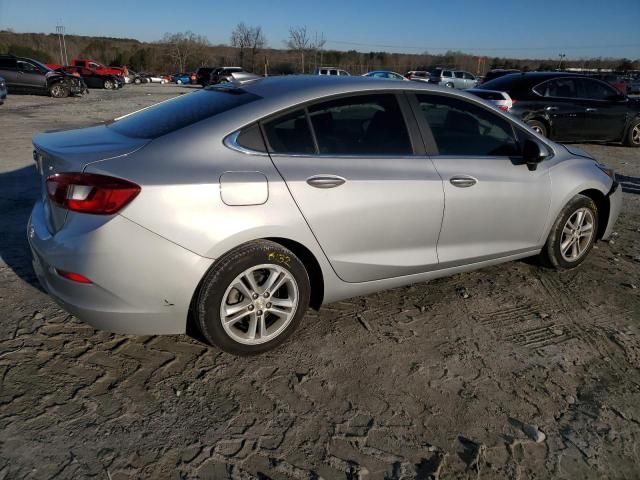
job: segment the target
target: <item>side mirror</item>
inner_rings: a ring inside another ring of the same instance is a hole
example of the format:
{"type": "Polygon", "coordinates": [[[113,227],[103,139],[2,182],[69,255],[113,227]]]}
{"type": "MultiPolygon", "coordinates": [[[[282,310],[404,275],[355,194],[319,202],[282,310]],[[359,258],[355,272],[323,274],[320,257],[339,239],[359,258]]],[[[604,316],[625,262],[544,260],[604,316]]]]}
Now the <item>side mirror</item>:
{"type": "Polygon", "coordinates": [[[534,171],[537,169],[537,165],[541,162],[547,157],[547,153],[545,149],[536,141],[532,139],[526,139],[523,146],[522,151],[522,155],[524,162],[527,166],[530,171],[534,171]]]}

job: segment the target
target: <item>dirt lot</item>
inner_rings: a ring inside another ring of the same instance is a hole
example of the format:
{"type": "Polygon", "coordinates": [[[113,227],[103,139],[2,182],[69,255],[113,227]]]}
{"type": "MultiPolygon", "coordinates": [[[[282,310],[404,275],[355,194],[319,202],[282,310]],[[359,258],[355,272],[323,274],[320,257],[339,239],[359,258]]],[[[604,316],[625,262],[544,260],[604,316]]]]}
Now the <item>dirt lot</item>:
{"type": "Polygon", "coordinates": [[[625,205],[612,242],[598,244],[585,265],[574,271],[559,274],[522,261],[335,304],[308,314],[295,338],[276,352],[249,359],[232,357],[184,336],[131,337],[96,331],[65,313],[39,289],[31,268],[24,227],[38,190],[29,140],[36,131],[89,125],[184,92],[176,86],[129,86],[119,92],[93,91],[88,97],[59,100],[33,96],[11,96],[0,110],[0,352],[0,479],[95,478],[115,480],[127,478],[392,479],[466,478],[640,478],[640,220],[640,151],[614,146],[583,146],[625,176],[625,205]]]}

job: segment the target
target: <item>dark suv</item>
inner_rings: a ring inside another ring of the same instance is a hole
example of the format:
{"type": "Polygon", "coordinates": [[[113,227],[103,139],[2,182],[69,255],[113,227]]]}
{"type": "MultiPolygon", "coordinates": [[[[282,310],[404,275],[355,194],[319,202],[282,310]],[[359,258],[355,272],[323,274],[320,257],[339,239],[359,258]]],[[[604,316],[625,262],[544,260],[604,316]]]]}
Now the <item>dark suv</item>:
{"type": "Polygon", "coordinates": [[[620,142],[632,147],[640,147],[640,102],[625,95],[606,82],[585,76],[558,72],[532,72],[509,74],[483,84],[469,92],[494,102],[493,94],[502,93],[499,100],[512,101],[508,111],[524,121],[540,134],[560,142],[620,142]]]}
{"type": "Polygon", "coordinates": [[[232,74],[236,73],[245,72],[241,67],[218,67],[211,72],[209,80],[209,85],[214,85],[222,82],[229,81],[230,78],[232,78],[232,74]]]}
{"type": "Polygon", "coordinates": [[[196,70],[196,83],[204,87],[208,85],[209,83],[210,76],[212,72],[216,68],[212,67],[201,67],[196,70]]]}
{"type": "Polygon", "coordinates": [[[12,93],[20,92],[29,93],[43,93],[58,98],[66,97],[73,94],[81,94],[88,89],[81,78],[62,72],[56,72],[36,60],[10,55],[0,55],[0,76],[4,77],[8,90],[12,93]]]}

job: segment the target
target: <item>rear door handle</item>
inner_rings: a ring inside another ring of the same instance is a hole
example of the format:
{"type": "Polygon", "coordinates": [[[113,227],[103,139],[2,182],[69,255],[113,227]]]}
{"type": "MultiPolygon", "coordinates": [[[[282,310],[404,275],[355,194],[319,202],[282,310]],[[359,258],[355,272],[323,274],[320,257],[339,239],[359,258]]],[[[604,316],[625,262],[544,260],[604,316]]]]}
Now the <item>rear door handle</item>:
{"type": "Polygon", "coordinates": [[[549,111],[556,111],[560,108],[552,106],[549,106],[544,110],[549,111]]]}
{"type": "Polygon", "coordinates": [[[306,181],[310,186],[323,189],[334,188],[344,184],[347,180],[339,176],[331,175],[314,175],[316,176],[309,177],[306,181]]]}
{"type": "Polygon", "coordinates": [[[596,108],[586,108],[585,111],[591,113],[596,112],[599,110],[596,108]]]}
{"type": "Polygon", "coordinates": [[[478,182],[475,178],[468,176],[455,176],[450,179],[450,183],[454,186],[461,188],[465,188],[470,187],[476,184],[478,182]]]}

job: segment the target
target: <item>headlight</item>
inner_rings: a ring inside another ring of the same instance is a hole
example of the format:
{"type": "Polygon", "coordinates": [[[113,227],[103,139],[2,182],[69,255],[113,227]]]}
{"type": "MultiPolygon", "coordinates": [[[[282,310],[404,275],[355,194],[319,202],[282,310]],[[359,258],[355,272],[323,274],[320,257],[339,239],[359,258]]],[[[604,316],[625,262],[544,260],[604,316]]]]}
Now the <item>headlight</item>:
{"type": "Polygon", "coordinates": [[[611,168],[603,164],[597,163],[597,167],[604,173],[608,176],[613,179],[615,179],[615,171],[611,168]]]}

